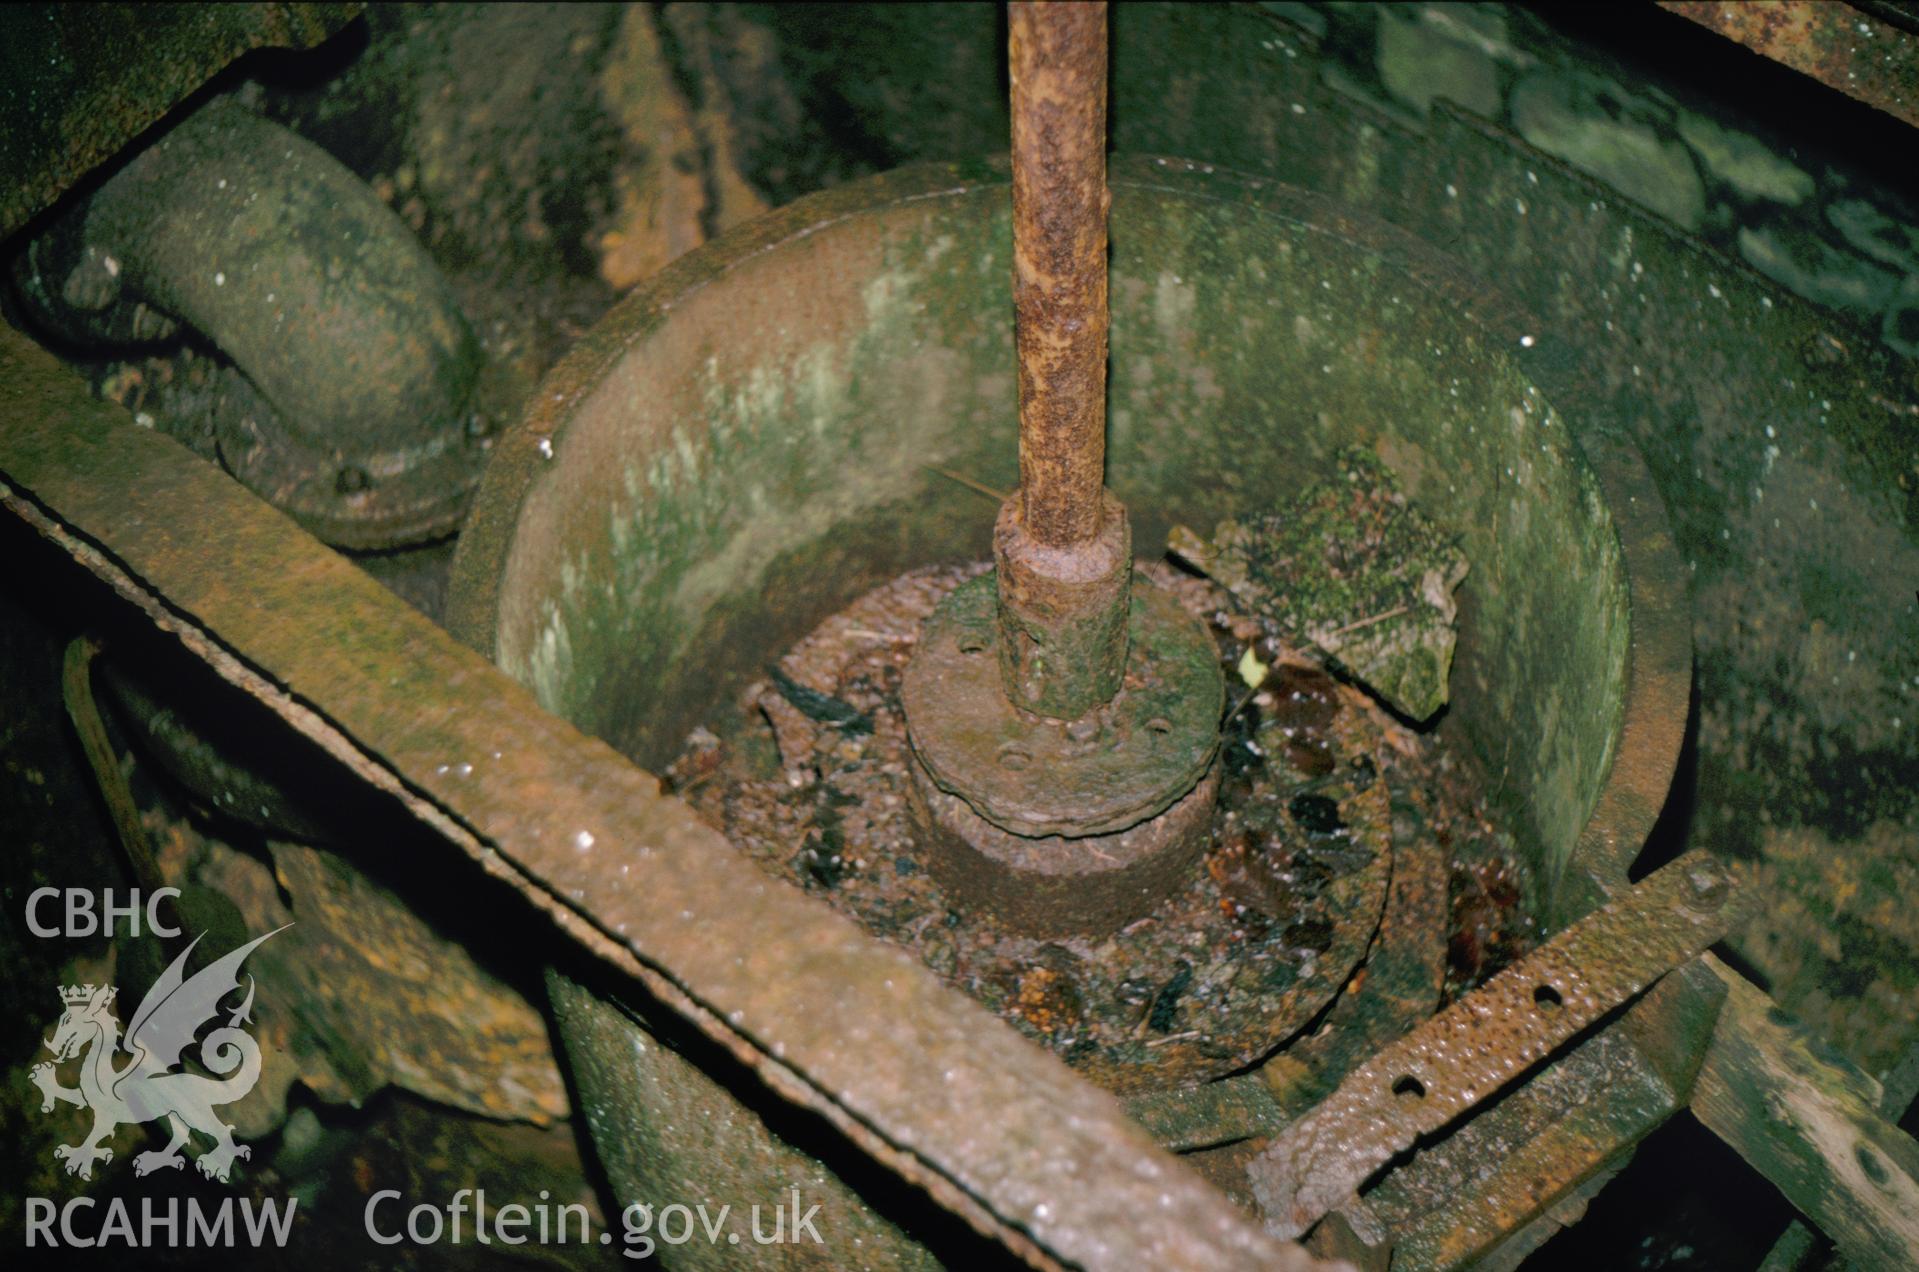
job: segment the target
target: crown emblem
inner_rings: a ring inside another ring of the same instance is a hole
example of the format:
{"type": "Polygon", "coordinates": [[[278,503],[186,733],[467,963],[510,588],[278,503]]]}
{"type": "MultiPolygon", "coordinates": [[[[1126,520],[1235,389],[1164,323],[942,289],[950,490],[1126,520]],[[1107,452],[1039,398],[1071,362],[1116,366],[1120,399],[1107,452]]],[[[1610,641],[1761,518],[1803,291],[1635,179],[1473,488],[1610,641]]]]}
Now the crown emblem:
{"type": "Polygon", "coordinates": [[[61,996],[63,1001],[69,1004],[83,1004],[89,1001],[95,992],[96,987],[90,983],[85,985],[63,986],[61,990],[61,996]]]}

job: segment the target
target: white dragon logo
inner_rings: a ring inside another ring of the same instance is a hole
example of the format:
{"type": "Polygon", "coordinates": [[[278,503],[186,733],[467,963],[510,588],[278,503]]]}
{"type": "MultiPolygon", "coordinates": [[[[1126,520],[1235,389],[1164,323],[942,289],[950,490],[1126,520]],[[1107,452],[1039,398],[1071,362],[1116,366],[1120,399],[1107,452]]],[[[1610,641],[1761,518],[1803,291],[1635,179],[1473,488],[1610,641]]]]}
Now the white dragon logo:
{"type": "Polygon", "coordinates": [[[103,1143],[120,1124],[169,1119],[171,1138],[165,1149],[140,1153],[133,1162],[136,1176],[185,1165],[180,1151],[195,1130],[216,1143],[195,1160],[200,1173],[226,1183],[235,1157],[250,1157],[250,1147],[233,1142],[232,1129],[214,1113],[214,1106],[238,1101],[255,1086],[262,1066],[258,1043],[239,1026],[249,1021],[255,990],[249,974],[245,1000],[201,1044],[200,1061],[215,1077],[171,1071],[202,1025],[219,1014],[221,1000],[239,987],[239,967],[253,950],[283,927],[239,947],[189,978],[183,972],[198,937],[170,965],[148,992],[129,1024],[123,1048],[133,1057],[122,1069],[113,1067],[121,1028],[112,1011],[116,988],[89,985],[61,988],[66,1009],[47,1045],[56,1059],[36,1065],[29,1074],[44,1096],[42,1113],[53,1112],[57,1101],[91,1108],[95,1121],[83,1143],[53,1149],[69,1173],[90,1179],[94,1162],[111,1162],[114,1151],[103,1143]],[[56,1066],[84,1052],[77,1089],[60,1086],[56,1066]]]}

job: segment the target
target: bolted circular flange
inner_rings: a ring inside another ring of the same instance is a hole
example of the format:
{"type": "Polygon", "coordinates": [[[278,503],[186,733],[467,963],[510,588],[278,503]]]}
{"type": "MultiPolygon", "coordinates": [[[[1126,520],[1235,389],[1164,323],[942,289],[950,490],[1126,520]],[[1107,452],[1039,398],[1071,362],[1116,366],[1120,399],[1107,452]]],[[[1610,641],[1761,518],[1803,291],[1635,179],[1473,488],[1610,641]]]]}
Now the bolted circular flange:
{"type": "Polygon", "coordinates": [[[460,428],[442,427],[412,446],[381,451],[352,451],[313,442],[289,425],[237,369],[226,368],[220,373],[210,412],[219,461],[233,476],[329,544],[352,551],[407,547],[444,537],[460,527],[471,489],[490,451],[486,435],[470,427],[472,420],[484,418],[478,401],[469,404],[467,419],[460,428]]]}
{"type": "Polygon", "coordinates": [[[996,578],[984,574],[956,588],[926,622],[902,686],[902,703],[914,752],[936,787],[962,797],[982,819],[1014,835],[1087,837],[1117,833],[1165,811],[1199,784],[1215,754],[1224,690],[1211,635],[1160,588],[1134,580],[1128,615],[1126,665],[1120,689],[1110,701],[1076,720],[1055,720],[1026,712],[1010,703],[1001,681],[996,578]]]}

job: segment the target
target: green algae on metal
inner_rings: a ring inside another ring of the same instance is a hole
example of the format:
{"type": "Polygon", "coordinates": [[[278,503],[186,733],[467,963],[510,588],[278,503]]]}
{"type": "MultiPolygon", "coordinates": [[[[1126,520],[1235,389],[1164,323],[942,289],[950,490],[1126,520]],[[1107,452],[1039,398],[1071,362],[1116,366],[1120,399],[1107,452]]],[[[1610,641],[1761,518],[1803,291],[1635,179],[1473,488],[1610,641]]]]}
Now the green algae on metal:
{"type": "Polygon", "coordinates": [[[1220,521],[1208,542],[1182,525],[1169,534],[1170,550],[1229,588],[1246,606],[1329,655],[1408,718],[1425,721],[1445,706],[1456,637],[1457,608],[1453,596],[1469,565],[1454,541],[1405,500],[1388,468],[1365,449],[1348,448],[1335,457],[1336,475],[1314,486],[1286,509],[1246,519],[1220,521]]]}
{"type": "MultiPolygon", "coordinates": [[[[692,254],[631,294],[549,377],[525,422],[501,439],[458,560],[450,617],[467,638],[534,686],[542,702],[645,762],[657,763],[766,659],[876,582],[920,565],[985,555],[978,495],[927,473],[931,463],[1004,488],[1013,451],[1007,192],[1003,169],[927,165],[812,197],[692,254]]],[[[1456,528],[1472,573],[1461,589],[1455,694],[1440,731],[1477,756],[1524,855],[1548,888],[1568,873],[1583,831],[1621,852],[1619,821],[1588,825],[1624,783],[1655,812],[1672,766],[1664,732],[1625,734],[1629,693],[1642,714],[1663,702],[1627,653],[1641,616],[1629,576],[1619,520],[1534,372],[1557,366],[1537,325],[1409,237],[1295,190],[1174,160],[1114,160],[1109,484],[1134,513],[1136,542],[1148,546],[1171,525],[1269,509],[1299,495],[1345,446],[1367,445],[1436,523],[1456,528]],[[1629,735],[1651,745],[1643,758],[1624,747],[1629,735]]],[[[1660,561],[1658,540],[1633,544],[1634,562],[1660,561]]]]}
{"type": "MultiPolygon", "coordinates": [[[[456,564],[450,620],[536,689],[543,703],[647,763],[661,763],[710,708],[823,617],[882,579],[927,562],[982,554],[979,497],[927,474],[929,462],[1005,487],[1013,451],[1006,189],[1003,167],[920,167],[812,197],[688,256],[632,295],[554,371],[522,426],[502,438],[456,564]]],[[[1460,646],[1448,727],[1470,738],[1544,881],[1558,879],[1613,763],[1630,621],[1616,530],[1554,407],[1525,374],[1521,321],[1414,242],[1278,186],[1171,160],[1114,160],[1109,483],[1131,510],[1142,547],[1173,525],[1272,507],[1298,495],[1344,445],[1368,444],[1433,520],[1456,528],[1474,572],[1460,591],[1460,646]]]]}

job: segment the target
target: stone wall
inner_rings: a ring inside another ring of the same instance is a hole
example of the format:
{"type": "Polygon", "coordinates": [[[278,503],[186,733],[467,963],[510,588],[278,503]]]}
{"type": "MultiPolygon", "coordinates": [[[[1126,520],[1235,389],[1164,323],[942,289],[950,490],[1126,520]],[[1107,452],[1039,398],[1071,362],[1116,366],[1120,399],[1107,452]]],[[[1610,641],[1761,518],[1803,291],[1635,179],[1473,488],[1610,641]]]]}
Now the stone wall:
{"type": "MultiPolygon", "coordinates": [[[[1784,287],[1858,320],[1907,357],[1919,355],[1919,210],[1900,186],[1911,166],[1894,153],[1840,155],[1812,121],[1768,117],[1752,90],[1786,71],[1751,55],[1752,82],[1714,84],[1669,64],[1671,49],[1642,59],[1630,48],[1634,35],[1679,22],[1655,11],[1632,20],[1625,5],[1611,11],[1627,28],[1567,28],[1560,11],[1494,3],[1271,3],[1266,9],[1315,35],[1326,60],[1320,74],[1330,86],[1396,113],[1424,116],[1438,97],[1512,129],[1530,144],[1589,174],[1688,232],[1742,259],[1784,287]],[[1623,45],[1616,61],[1591,38],[1598,32],[1623,45]]],[[[1833,93],[1841,121],[1847,104],[1833,93]]],[[[1699,30],[1702,42],[1721,38],[1699,30]]]]}

